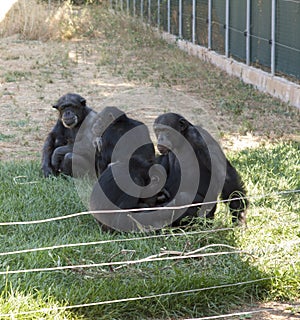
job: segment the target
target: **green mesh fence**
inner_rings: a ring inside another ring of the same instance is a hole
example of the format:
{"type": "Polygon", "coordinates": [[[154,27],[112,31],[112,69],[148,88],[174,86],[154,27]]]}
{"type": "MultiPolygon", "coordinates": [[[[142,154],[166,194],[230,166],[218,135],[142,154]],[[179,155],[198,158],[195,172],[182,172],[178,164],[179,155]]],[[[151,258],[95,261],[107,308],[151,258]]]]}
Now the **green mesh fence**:
{"type": "Polygon", "coordinates": [[[164,31],[168,32],[168,9],[167,11],[168,5],[168,1],[166,0],[161,0],[159,4],[160,6],[160,25],[164,31]]]}
{"type": "Polygon", "coordinates": [[[277,0],[277,13],[276,17],[277,21],[276,30],[277,37],[276,38],[276,71],[281,73],[290,75],[300,79],[300,1],[277,0]]]}
{"type": "Polygon", "coordinates": [[[300,80],[300,0],[111,0],[112,7],[117,10],[123,7],[123,11],[135,16],[150,24],[185,40],[203,46],[208,47],[217,52],[243,62],[276,74],[288,76],[292,80],[300,80]],[[272,45],[274,50],[272,56],[272,45]]]}
{"type": "Polygon", "coordinates": [[[174,35],[179,36],[179,1],[171,1],[170,4],[170,33],[174,35]]]}
{"type": "Polygon", "coordinates": [[[246,60],[246,40],[245,36],[246,24],[246,0],[231,0],[229,10],[229,50],[232,57],[238,60],[245,62],[246,60]]]}
{"type": "Polygon", "coordinates": [[[225,54],[225,27],[226,23],[225,14],[225,0],[213,0],[212,3],[212,20],[211,18],[212,24],[212,49],[217,52],[221,54],[225,54]]]}
{"type": "Polygon", "coordinates": [[[198,44],[207,47],[208,45],[208,24],[207,26],[208,18],[208,4],[207,0],[198,0],[196,3],[196,18],[195,16],[196,22],[196,44],[198,44]]]}
{"type": "Polygon", "coordinates": [[[192,41],[192,1],[182,1],[182,38],[188,41],[192,41]]]}
{"type": "Polygon", "coordinates": [[[271,0],[252,0],[251,11],[251,63],[256,65],[271,66],[271,47],[270,43],[271,35],[271,0]]]}

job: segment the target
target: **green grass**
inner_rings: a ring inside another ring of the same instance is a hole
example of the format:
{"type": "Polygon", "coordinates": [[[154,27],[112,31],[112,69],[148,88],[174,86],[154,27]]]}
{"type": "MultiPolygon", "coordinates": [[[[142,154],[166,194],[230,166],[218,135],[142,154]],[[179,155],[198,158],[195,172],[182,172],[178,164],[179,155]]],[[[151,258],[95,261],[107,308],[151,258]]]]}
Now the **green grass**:
{"type": "Polygon", "coordinates": [[[9,135],[1,133],[0,134],[0,141],[10,141],[16,136],[12,135],[8,134],[9,135]]]}
{"type": "MultiPolygon", "coordinates": [[[[270,196],[251,199],[251,206],[248,213],[248,229],[237,228],[214,232],[215,229],[231,227],[230,219],[225,205],[220,205],[214,225],[207,229],[196,224],[188,230],[174,230],[166,229],[152,238],[128,241],[143,234],[111,234],[102,232],[92,217],[88,215],[40,224],[0,226],[0,252],[46,247],[63,244],[110,240],[115,242],[93,245],[62,248],[0,256],[0,271],[54,267],[140,259],[159,253],[161,249],[183,251],[192,251],[211,244],[231,245],[247,253],[232,254],[174,261],[154,261],[118,268],[114,266],[108,267],[78,268],[56,271],[1,275],[0,313],[23,312],[51,308],[55,310],[26,315],[15,316],[16,319],[131,319],[197,317],[224,313],[254,300],[271,299],[299,299],[299,284],[300,264],[299,259],[300,209],[299,194],[275,195],[278,190],[300,189],[299,168],[300,164],[299,143],[282,142],[255,149],[248,149],[228,155],[233,163],[242,174],[250,194],[255,195],[265,194],[270,196]],[[269,277],[273,279],[253,283],[168,296],[164,296],[129,302],[123,302],[66,310],[56,308],[65,306],[167,293],[236,283],[269,277]]],[[[37,220],[61,216],[86,210],[78,196],[72,179],[60,177],[51,179],[43,179],[37,162],[0,163],[0,202],[1,222],[37,220]]],[[[202,252],[208,253],[232,250],[222,246],[208,248],[202,252]]]]}
{"type": "Polygon", "coordinates": [[[30,78],[31,74],[30,72],[18,71],[8,71],[10,72],[6,72],[3,76],[6,82],[16,82],[24,78],[26,79],[30,78]]]}
{"type": "MultiPolygon", "coordinates": [[[[0,226],[0,253],[19,250],[93,241],[110,240],[115,242],[86,246],[78,246],[7,255],[0,255],[0,271],[9,271],[21,269],[43,268],[141,259],[158,253],[162,250],[192,251],[213,244],[224,245],[217,247],[208,247],[204,252],[230,251],[225,244],[246,252],[244,253],[176,261],[147,262],[119,268],[112,267],[76,268],[69,270],[0,275],[0,314],[24,312],[50,307],[54,310],[19,316],[10,315],[15,319],[139,319],[195,317],[225,313],[235,309],[244,310],[245,306],[255,300],[299,299],[299,273],[300,204],[299,194],[275,195],[278,190],[299,189],[300,173],[299,143],[279,142],[256,149],[249,149],[229,154],[230,159],[242,174],[250,195],[268,195],[252,199],[248,215],[248,229],[217,229],[231,227],[230,218],[225,205],[220,205],[214,225],[208,228],[196,224],[187,230],[164,230],[154,238],[130,240],[141,235],[103,233],[90,215],[40,224],[0,226]],[[64,310],[65,306],[136,297],[159,295],[170,292],[190,290],[254,280],[262,278],[271,278],[264,281],[227,287],[133,301],[64,310]]],[[[299,131],[299,111],[244,84],[238,79],[230,77],[213,66],[181,51],[157,38],[151,30],[132,19],[104,10],[102,6],[98,6],[90,11],[90,17],[87,10],[88,23],[82,23],[71,30],[78,42],[75,61],[69,58],[69,42],[63,43],[60,50],[46,54],[46,60],[34,58],[30,71],[5,71],[2,75],[4,81],[18,84],[27,79],[38,80],[39,99],[49,98],[43,88],[59,79],[72,82],[77,75],[74,69],[80,62],[79,56],[95,63],[95,70],[108,72],[137,86],[150,86],[177,89],[198,99],[207,102],[219,128],[227,135],[238,132],[276,138],[286,135],[297,135],[299,131]]],[[[24,162],[0,163],[0,222],[15,221],[27,221],[61,216],[86,210],[77,193],[71,178],[42,179],[39,162],[24,162]]],[[[21,115],[23,120],[16,119],[7,124],[24,132],[40,132],[40,127],[30,126],[31,122],[21,115]]],[[[14,141],[17,136],[0,133],[0,142],[14,141]]],[[[30,156],[29,151],[17,150],[18,155],[30,156]]],[[[7,90],[2,95],[11,95],[15,97],[17,93],[7,90]]],[[[183,113],[191,112],[188,105],[183,113]]],[[[14,106],[12,101],[6,109],[14,106]]],[[[23,145],[29,141],[22,139],[23,145]]],[[[65,34],[71,31],[66,28],[65,34]]]]}

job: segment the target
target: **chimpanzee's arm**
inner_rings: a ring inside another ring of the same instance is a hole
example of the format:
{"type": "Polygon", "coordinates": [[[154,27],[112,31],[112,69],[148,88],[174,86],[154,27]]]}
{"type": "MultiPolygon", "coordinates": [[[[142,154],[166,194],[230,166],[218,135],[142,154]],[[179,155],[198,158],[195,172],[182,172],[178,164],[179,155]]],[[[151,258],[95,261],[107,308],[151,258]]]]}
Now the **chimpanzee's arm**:
{"type": "MultiPolygon", "coordinates": [[[[55,171],[53,172],[58,173],[59,169],[64,158],[67,153],[71,153],[73,150],[73,144],[69,144],[55,148],[52,154],[51,161],[51,168],[55,171]]],[[[70,171],[69,169],[68,171],[70,171]]]]}
{"type": "Polygon", "coordinates": [[[217,143],[211,136],[207,131],[200,127],[196,127],[194,126],[189,128],[188,133],[187,139],[192,145],[196,153],[198,159],[210,172],[211,170],[211,165],[212,167],[211,161],[212,157],[216,157],[217,155],[216,154],[212,154],[210,153],[215,153],[217,147],[217,151],[222,153],[223,154],[217,143]]]}
{"type": "Polygon", "coordinates": [[[48,135],[45,141],[42,152],[42,170],[45,177],[47,177],[52,174],[54,173],[53,170],[51,163],[51,158],[55,148],[64,144],[66,142],[62,141],[66,138],[65,137],[63,133],[63,129],[62,125],[58,120],[56,124],[53,128],[48,135]],[[59,137],[61,141],[57,141],[59,137]]]}
{"type": "Polygon", "coordinates": [[[51,166],[51,157],[55,147],[55,138],[56,140],[55,130],[53,129],[48,135],[45,141],[42,152],[42,170],[45,177],[47,177],[52,174],[53,174],[53,170],[51,166]]]}

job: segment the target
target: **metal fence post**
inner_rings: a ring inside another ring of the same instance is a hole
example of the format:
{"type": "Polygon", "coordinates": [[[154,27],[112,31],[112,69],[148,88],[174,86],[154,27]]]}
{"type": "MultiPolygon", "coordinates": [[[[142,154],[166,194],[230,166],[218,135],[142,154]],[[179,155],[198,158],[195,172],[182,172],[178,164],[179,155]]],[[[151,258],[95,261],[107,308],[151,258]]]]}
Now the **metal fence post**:
{"type": "Polygon", "coordinates": [[[160,26],[160,0],[157,0],[157,7],[158,5],[157,12],[157,25],[159,29],[160,26]]]}
{"type": "Polygon", "coordinates": [[[208,49],[211,49],[212,47],[212,0],[208,0],[208,21],[207,19],[208,25],[208,49]]]}
{"type": "Polygon", "coordinates": [[[179,24],[178,28],[179,28],[178,34],[179,38],[182,38],[182,0],[179,0],[179,24]]]}
{"type": "Polygon", "coordinates": [[[193,0],[192,3],[192,43],[195,44],[195,38],[196,22],[196,0],[193,0]]]}
{"type": "Polygon", "coordinates": [[[133,0],[133,17],[137,16],[136,15],[136,0],[133,0]]]}
{"type": "Polygon", "coordinates": [[[226,12],[225,33],[225,54],[228,59],[229,56],[229,29],[230,13],[229,15],[230,4],[229,0],[226,0],[226,12]]]}
{"type": "Polygon", "coordinates": [[[148,21],[150,25],[151,23],[151,0],[148,0],[148,21]]]}
{"type": "Polygon", "coordinates": [[[141,0],[140,8],[140,12],[141,20],[143,20],[143,14],[144,8],[143,3],[144,5],[144,0],[141,0]]]}
{"type": "Polygon", "coordinates": [[[129,15],[130,10],[129,9],[129,0],[125,1],[127,2],[127,9],[126,7],[127,11],[127,15],[129,15]]]}
{"type": "Polygon", "coordinates": [[[275,75],[275,54],[276,36],[276,0],[272,0],[272,4],[271,25],[271,71],[272,75],[275,75]]]}
{"type": "Polygon", "coordinates": [[[170,28],[171,30],[170,25],[170,13],[171,9],[170,0],[168,0],[167,5],[167,32],[170,33],[170,28]]]}
{"type": "Polygon", "coordinates": [[[249,65],[250,65],[250,35],[251,29],[250,31],[251,25],[251,0],[247,0],[247,4],[246,21],[246,64],[249,65]]]}

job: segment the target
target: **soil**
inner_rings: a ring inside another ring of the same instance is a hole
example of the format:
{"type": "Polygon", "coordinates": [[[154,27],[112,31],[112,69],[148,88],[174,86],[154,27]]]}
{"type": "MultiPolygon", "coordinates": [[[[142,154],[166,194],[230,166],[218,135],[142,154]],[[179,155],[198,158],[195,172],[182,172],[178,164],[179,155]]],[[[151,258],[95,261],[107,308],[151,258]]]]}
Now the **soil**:
{"type": "Polygon", "coordinates": [[[0,125],[0,160],[33,159],[39,156],[45,137],[55,122],[57,114],[51,107],[60,96],[68,92],[75,92],[85,97],[89,106],[99,112],[106,105],[119,106],[125,110],[129,116],[139,119],[146,123],[151,130],[152,124],[156,116],[164,110],[179,112],[188,104],[190,106],[189,117],[192,110],[198,109],[198,115],[193,115],[194,121],[198,121],[205,126],[214,134],[218,135],[212,119],[215,118],[206,110],[209,110],[204,102],[198,101],[175,90],[137,86],[125,80],[121,77],[114,77],[105,66],[100,69],[96,66],[98,57],[97,52],[93,52],[93,43],[89,42],[82,43],[72,42],[63,43],[54,42],[20,41],[16,38],[10,37],[0,41],[1,86],[0,91],[1,100],[0,105],[1,114],[0,125]],[[201,110],[201,119],[198,118],[201,110]]]}
{"type": "MultiPolygon", "coordinates": [[[[0,39],[0,106],[1,115],[0,124],[0,160],[33,159],[39,158],[44,139],[55,121],[57,115],[55,110],[51,108],[60,96],[68,92],[77,92],[86,98],[89,106],[98,111],[105,105],[111,105],[122,106],[130,116],[135,117],[145,122],[151,129],[154,118],[159,114],[168,110],[182,113],[195,124],[199,124],[205,127],[217,138],[221,141],[224,147],[234,150],[249,147],[256,147],[270,138],[268,129],[268,136],[261,132],[247,132],[242,135],[238,133],[237,125],[240,120],[234,121],[233,117],[217,110],[210,101],[204,101],[199,93],[186,94],[186,88],[182,86],[166,89],[161,88],[156,89],[131,82],[121,76],[112,75],[111,66],[99,65],[101,53],[98,49],[100,40],[59,42],[22,41],[15,36],[0,39]]],[[[290,128],[299,128],[299,123],[279,115],[276,123],[280,123],[281,129],[286,131],[285,138],[299,139],[298,135],[290,136],[290,128]]],[[[267,112],[261,116],[264,128],[274,127],[275,115],[266,118],[267,112]]]]}
{"type": "Polygon", "coordinates": [[[80,44],[75,42],[61,43],[55,42],[19,41],[16,36],[0,40],[0,108],[1,112],[0,127],[0,160],[35,159],[39,157],[47,133],[55,123],[57,115],[55,110],[51,106],[64,94],[70,92],[78,93],[87,99],[88,104],[96,110],[100,110],[101,103],[107,97],[123,90],[132,88],[132,84],[124,82],[122,78],[114,78],[103,68],[95,75],[97,57],[88,54],[90,43],[80,44]]]}
{"type": "MultiPolygon", "coordinates": [[[[247,315],[248,314],[241,315],[235,318],[244,319],[249,319],[258,320],[262,319],[267,320],[282,320],[286,319],[293,320],[300,320],[300,314],[299,309],[300,305],[300,301],[297,303],[292,303],[270,302],[261,304],[257,304],[253,306],[243,308],[243,312],[251,312],[247,315]],[[260,311],[264,309],[266,311],[260,311]]],[[[235,311],[238,313],[239,311],[235,311]]]]}

